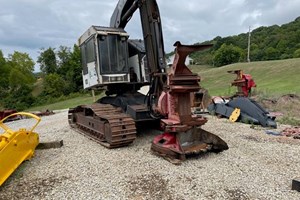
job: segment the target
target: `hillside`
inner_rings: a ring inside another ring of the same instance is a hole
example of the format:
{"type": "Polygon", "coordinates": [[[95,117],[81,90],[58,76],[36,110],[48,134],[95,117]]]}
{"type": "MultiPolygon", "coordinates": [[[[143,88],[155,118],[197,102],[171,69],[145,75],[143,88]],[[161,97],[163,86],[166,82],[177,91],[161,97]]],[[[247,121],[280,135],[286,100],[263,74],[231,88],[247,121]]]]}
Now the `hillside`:
{"type": "MultiPolygon", "coordinates": [[[[252,61],[275,60],[285,59],[292,58],[300,58],[300,16],[291,22],[281,25],[275,25],[267,27],[262,26],[255,29],[251,31],[250,60],[252,61]]],[[[197,52],[191,55],[195,62],[201,64],[213,64],[214,60],[215,52],[224,44],[229,45],[231,44],[241,49],[243,52],[240,58],[240,61],[246,61],[247,56],[248,38],[248,33],[241,33],[241,34],[232,36],[224,37],[217,36],[213,39],[209,41],[201,42],[205,43],[215,44],[209,51],[201,52],[197,52]]]]}
{"type": "Polygon", "coordinates": [[[232,70],[241,69],[246,73],[251,74],[257,85],[256,89],[254,91],[261,93],[268,96],[281,95],[285,94],[292,93],[300,94],[300,80],[299,76],[300,70],[300,58],[295,59],[291,59],[270,61],[265,61],[245,63],[239,63],[233,64],[218,68],[215,68],[207,66],[191,66],[192,72],[199,73],[202,79],[200,85],[207,89],[211,95],[226,95],[235,93],[236,89],[235,87],[230,87],[230,84],[233,79],[235,79],[235,75],[227,73],[227,71],[232,70]]]}

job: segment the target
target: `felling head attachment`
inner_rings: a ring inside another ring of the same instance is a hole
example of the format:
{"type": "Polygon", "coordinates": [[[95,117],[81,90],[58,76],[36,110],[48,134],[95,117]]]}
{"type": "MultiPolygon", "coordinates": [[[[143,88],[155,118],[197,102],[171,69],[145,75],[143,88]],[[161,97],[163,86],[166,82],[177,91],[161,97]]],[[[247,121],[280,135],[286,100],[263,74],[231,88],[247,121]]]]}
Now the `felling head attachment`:
{"type": "Polygon", "coordinates": [[[198,74],[192,73],[190,69],[185,64],[185,59],[191,52],[203,50],[211,47],[213,45],[183,45],[179,42],[175,42],[176,49],[175,58],[170,72],[168,76],[166,91],[160,95],[158,109],[166,119],[162,119],[161,123],[164,128],[165,133],[162,134],[154,138],[151,149],[156,153],[166,158],[175,164],[186,159],[186,155],[195,154],[202,152],[210,151],[219,152],[228,149],[227,144],[219,137],[200,128],[199,127],[207,122],[207,119],[201,116],[195,116],[191,114],[191,93],[197,92],[200,88],[199,84],[200,78],[198,74]]]}
{"type": "Polygon", "coordinates": [[[191,71],[185,64],[186,57],[191,53],[197,51],[201,51],[212,47],[213,46],[212,44],[198,45],[183,45],[178,41],[176,41],[173,46],[175,46],[175,57],[173,62],[171,74],[177,75],[190,74],[190,75],[193,74],[191,71]]]}

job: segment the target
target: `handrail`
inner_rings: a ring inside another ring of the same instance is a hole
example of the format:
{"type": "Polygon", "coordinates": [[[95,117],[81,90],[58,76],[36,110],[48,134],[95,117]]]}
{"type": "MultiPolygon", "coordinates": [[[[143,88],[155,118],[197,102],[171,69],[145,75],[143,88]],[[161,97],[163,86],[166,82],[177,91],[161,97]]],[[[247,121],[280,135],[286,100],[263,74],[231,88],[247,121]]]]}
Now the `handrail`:
{"type": "Polygon", "coordinates": [[[6,119],[7,119],[13,116],[19,115],[26,116],[33,118],[37,120],[36,124],[34,125],[30,131],[32,132],[40,122],[41,120],[41,118],[31,113],[23,112],[16,112],[18,113],[14,113],[4,118],[0,121],[0,127],[6,131],[10,128],[3,123],[6,119]]]}

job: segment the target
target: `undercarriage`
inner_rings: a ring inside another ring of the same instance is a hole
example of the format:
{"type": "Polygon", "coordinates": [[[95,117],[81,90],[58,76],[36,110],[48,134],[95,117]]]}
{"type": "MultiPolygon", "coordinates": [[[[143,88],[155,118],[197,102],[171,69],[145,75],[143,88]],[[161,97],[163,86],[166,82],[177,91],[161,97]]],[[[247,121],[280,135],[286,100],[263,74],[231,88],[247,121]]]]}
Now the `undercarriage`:
{"type": "Polygon", "coordinates": [[[129,145],[135,140],[136,136],[136,128],[134,120],[128,115],[123,113],[121,109],[111,106],[113,105],[96,103],[89,106],[87,105],[79,106],[75,108],[69,110],[68,117],[69,122],[70,126],[80,133],[81,133],[93,140],[108,148],[115,148],[129,145]]]}

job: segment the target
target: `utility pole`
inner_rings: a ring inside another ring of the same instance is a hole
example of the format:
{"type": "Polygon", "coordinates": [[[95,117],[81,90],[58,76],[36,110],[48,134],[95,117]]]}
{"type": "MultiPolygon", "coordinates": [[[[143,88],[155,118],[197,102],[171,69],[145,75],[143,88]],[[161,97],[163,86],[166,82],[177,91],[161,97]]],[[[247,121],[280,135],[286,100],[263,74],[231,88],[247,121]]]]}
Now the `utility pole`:
{"type": "Polygon", "coordinates": [[[249,28],[251,28],[249,25],[248,39],[248,49],[247,58],[247,62],[250,63],[250,41],[251,33],[251,29],[249,28]]]}

